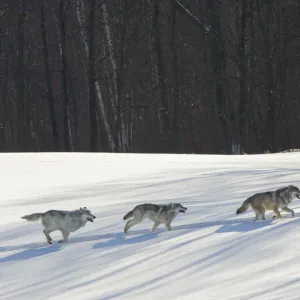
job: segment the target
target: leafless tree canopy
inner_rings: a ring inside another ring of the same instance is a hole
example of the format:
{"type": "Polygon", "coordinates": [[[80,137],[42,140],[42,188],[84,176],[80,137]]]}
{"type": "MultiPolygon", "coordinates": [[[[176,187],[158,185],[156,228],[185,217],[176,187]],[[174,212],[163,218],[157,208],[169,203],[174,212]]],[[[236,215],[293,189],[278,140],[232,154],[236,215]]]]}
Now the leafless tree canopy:
{"type": "Polygon", "coordinates": [[[274,152],[300,147],[300,135],[298,131],[300,124],[300,0],[77,0],[0,0],[0,148],[2,152],[21,151],[85,151],[177,153],[231,153],[240,152],[253,153],[274,152]]]}

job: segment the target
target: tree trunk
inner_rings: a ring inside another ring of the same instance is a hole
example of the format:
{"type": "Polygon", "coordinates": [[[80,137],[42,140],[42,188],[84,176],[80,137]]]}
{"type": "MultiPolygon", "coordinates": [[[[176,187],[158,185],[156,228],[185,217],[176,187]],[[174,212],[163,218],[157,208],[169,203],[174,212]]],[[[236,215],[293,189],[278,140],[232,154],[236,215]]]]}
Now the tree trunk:
{"type": "MultiPolygon", "coordinates": [[[[108,138],[108,142],[112,152],[115,152],[115,148],[116,150],[114,139],[112,133],[111,127],[108,121],[104,104],[99,81],[95,79],[95,84],[96,94],[98,99],[99,115],[101,116],[106,132],[108,138]]],[[[80,28],[80,33],[82,40],[85,52],[85,56],[88,61],[89,54],[89,50],[88,39],[86,33],[83,28],[84,26],[85,20],[84,9],[82,0],[77,0],[77,18],[80,28]]],[[[113,108],[114,106],[112,102],[113,108]]]]}
{"type": "MultiPolygon", "coordinates": [[[[154,30],[153,21],[153,13],[152,15],[153,1],[151,0],[147,0],[147,7],[144,9],[148,11],[147,16],[147,36],[149,63],[149,67],[150,71],[149,74],[150,98],[154,100],[151,102],[150,107],[154,109],[147,114],[147,123],[150,123],[154,115],[155,120],[158,121],[160,130],[162,133],[162,129],[160,119],[160,109],[158,103],[157,96],[158,80],[158,74],[157,63],[155,59],[155,43],[153,31],[154,30]]],[[[152,135],[150,134],[149,141],[151,144],[151,139],[152,135]]],[[[139,118],[136,119],[139,120],[139,118]]]]}
{"type": "MultiPolygon", "coordinates": [[[[123,118],[123,114],[121,110],[121,106],[120,97],[121,90],[119,90],[117,69],[116,62],[114,56],[114,47],[111,35],[111,30],[109,25],[108,16],[107,10],[105,1],[103,2],[101,8],[102,6],[102,14],[104,22],[104,28],[105,36],[107,44],[107,51],[109,66],[108,70],[111,76],[110,82],[112,89],[112,106],[114,114],[115,124],[116,122],[115,131],[115,139],[116,151],[125,151],[126,148],[128,148],[128,144],[126,135],[125,126],[123,118]]],[[[125,6],[126,10],[127,1],[124,0],[125,6]]],[[[123,37],[125,37],[126,32],[127,31],[123,32],[123,37]]],[[[124,25],[126,29],[126,24],[124,24],[124,25]]]]}
{"type": "Polygon", "coordinates": [[[20,151],[25,151],[26,149],[25,143],[26,143],[27,124],[26,123],[26,103],[24,98],[25,96],[25,86],[24,65],[25,57],[24,52],[25,44],[24,27],[24,23],[26,15],[26,7],[25,0],[20,0],[20,10],[21,10],[19,15],[17,29],[18,27],[18,47],[17,56],[18,60],[17,61],[17,77],[16,81],[17,91],[17,106],[18,118],[17,116],[18,124],[18,135],[17,140],[19,147],[20,151]]]}
{"type": "Polygon", "coordinates": [[[216,98],[217,108],[217,112],[220,124],[221,131],[224,142],[221,147],[224,148],[220,151],[227,153],[231,153],[231,142],[229,134],[229,123],[231,121],[228,115],[226,93],[224,87],[224,75],[226,72],[226,57],[224,47],[224,43],[222,33],[222,28],[221,19],[219,14],[220,10],[220,0],[217,3],[210,0],[207,0],[207,6],[209,11],[211,24],[212,24],[212,29],[215,34],[210,37],[210,41],[211,61],[212,69],[214,73],[215,87],[216,98]]]}
{"type": "Polygon", "coordinates": [[[172,105],[172,139],[171,144],[170,151],[179,152],[179,148],[180,140],[178,123],[179,125],[178,114],[178,108],[180,99],[179,98],[179,91],[178,84],[179,86],[178,73],[178,61],[176,45],[176,6],[172,0],[170,4],[171,10],[171,43],[172,65],[173,82],[172,105]]]}
{"type": "Polygon", "coordinates": [[[47,98],[49,106],[50,115],[52,131],[54,147],[54,150],[59,150],[59,135],[57,121],[55,113],[55,109],[53,93],[52,86],[50,71],[49,64],[49,54],[47,41],[46,32],[45,21],[46,23],[44,10],[45,8],[45,0],[42,0],[41,5],[41,16],[40,21],[41,21],[40,25],[42,41],[43,45],[43,56],[45,68],[46,84],[47,98]]]}
{"type": "Polygon", "coordinates": [[[250,21],[250,32],[251,38],[250,47],[250,66],[249,70],[250,74],[249,91],[249,103],[252,105],[247,109],[251,109],[250,113],[249,124],[250,127],[253,131],[254,135],[256,139],[255,143],[250,144],[256,144],[260,147],[259,150],[260,152],[263,148],[261,133],[261,129],[259,125],[261,118],[257,115],[259,115],[257,106],[258,102],[256,98],[256,84],[255,80],[256,74],[256,61],[255,57],[256,49],[255,44],[256,46],[255,39],[255,31],[254,27],[255,23],[254,16],[255,4],[253,3],[257,0],[251,0],[250,5],[251,16],[250,21]]]}
{"type": "Polygon", "coordinates": [[[94,49],[95,27],[94,25],[95,21],[95,0],[91,0],[89,13],[88,34],[89,38],[88,39],[88,47],[89,51],[88,60],[88,67],[89,73],[88,71],[89,83],[89,93],[90,103],[89,107],[90,119],[90,152],[94,152],[98,151],[98,144],[97,139],[98,141],[97,124],[96,105],[95,82],[94,54],[94,49]]]}
{"type": "Polygon", "coordinates": [[[8,139],[6,135],[6,128],[9,127],[7,120],[12,117],[12,114],[8,109],[7,93],[8,89],[8,57],[6,57],[4,73],[3,86],[1,86],[1,101],[2,103],[0,107],[0,115],[1,119],[0,124],[0,132],[1,136],[0,145],[1,143],[0,150],[2,152],[4,152],[8,143],[8,139]]]}
{"type": "Polygon", "coordinates": [[[239,112],[238,125],[239,139],[238,139],[240,146],[241,151],[245,150],[245,145],[247,140],[246,131],[247,122],[246,121],[248,116],[247,115],[248,112],[247,107],[247,93],[246,80],[247,72],[245,56],[246,35],[247,15],[247,2],[242,0],[241,17],[241,23],[239,37],[240,35],[239,49],[238,54],[239,52],[239,60],[238,64],[239,74],[239,86],[240,90],[239,97],[239,112]]]}
{"type": "Polygon", "coordinates": [[[161,129],[164,135],[168,135],[169,131],[169,117],[168,96],[167,89],[165,79],[166,81],[166,73],[164,61],[163,52],[160,34],[160,6],[161,0],[155,0],[154,5],[153,23],[154,29],[154,33],[155,47],[157,60],[158,76],[158,80],[160,96],[160,103],[161,129]]]}
{"type": "Polygon", "coordinates": [[[276,106],[274,94],[274,89],[273,66],[273,59],[271,49],[271,43],[272,45],[271,36],[271,26],[272,28],[271,16],[273,12],[273,1],[268,1],[266,4],[264,0],[263,2],[262,7],[259,12],[260,16],[260,22],[262,33],[263,39],[264,51],[266,62],[267,84],[266,83],[267,105],[266,125],[265,136],[265,150],[272,152],[274,152],[276,147],[274,140],[275,136],[276,124],[276,106]]]}
{"type": "MultiPolygon", "coordinates": [[[[125,128],[125,120],[124,115],[122,111],[122,102],[121,104],[122,99],[127,98],[123,96],[124,84],[125,80],[125,76],[127,66],[126,61],[127,63],[127,49],[126,40],[128,21],[128,0],[123,0],[123,11],[121,39],[120,48],[120,52],[119,73],[115,75],[117,75],[117,81],[118,95],[117,99],[118,99],[116,108],[117,110],[117,116],[116,127],[118,134],[120,132],[122,144],[121,142],[123,152],[127,152],[129,148],[129,138],[127,132],[125,128]]],[[[116,68],[114,71],[117,72],[116,68]]]]}
{"type": "Polygon", "coordinates": [[[68,93],[68,72],[67,67],[66,44],[66,38],[65,23],[66,13],[64,7],[64,0],[60,0],[59,6],[59,10],[60,40],[60,45],[61,75],[62,96],[63,100],[63,113],[64,131],[64,135],[65,151],[73,151],[72,132],[71,122],[70,109],[70,101],[68,93]]]}

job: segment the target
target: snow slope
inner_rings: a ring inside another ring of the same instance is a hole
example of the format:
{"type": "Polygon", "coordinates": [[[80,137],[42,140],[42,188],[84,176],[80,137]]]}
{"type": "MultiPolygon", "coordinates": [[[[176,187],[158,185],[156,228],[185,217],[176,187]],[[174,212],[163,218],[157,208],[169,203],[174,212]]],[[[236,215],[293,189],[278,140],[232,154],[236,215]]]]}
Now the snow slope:
{"type": "Polygon", "coordinates": [[[254,213],[250,210],[239,216],[235,215],[236,210],[247,197],[259,191],[272,190],[287,184],[300,185],[299,163],[300,153],[231,156],[188,155],[92,154],[39,153],[35,154],[0,154],[0,176],[1,180],[0,201],[0,299],[54,299],[102,299],[181,300],[190,299],[221,300],[272,299],[299,299],[300,277],[299,265],[300,257],[300,201],[296,199],[289,205],[296,211],[296,218],[291,218],[286,212],[281,220],[271,220],[272,212],[266,213],[267,221],[253,223],[254,213]],[[56,209],[72,210],[86,205],[97,217],[94,223],[88,223],[85,227],[70,235],[70,244],[57,244],[61,232],[53,232],[54,245],[46,244],[40,222],[30,223],[19,218],[25,214],[56,209]],[[167,233],[161,225],[155,234],[150,232],[152,225],[149,221],[132,228],[126,237],[123,232],[125,222],[121,218],[136,205],[144,202],[167,203],[171,201],[181,203],[188,208],[187,214],[178,216],[173,223],[173,231],[167,233]]]}

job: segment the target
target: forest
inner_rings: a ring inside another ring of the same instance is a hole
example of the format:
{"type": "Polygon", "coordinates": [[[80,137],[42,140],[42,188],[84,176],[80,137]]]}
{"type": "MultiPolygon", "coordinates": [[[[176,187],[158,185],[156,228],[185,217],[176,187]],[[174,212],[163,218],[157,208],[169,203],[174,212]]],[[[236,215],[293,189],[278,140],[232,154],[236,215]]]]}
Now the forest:
{"type": "Polygon", "coordinates": [[[240,154],[272,153],[300,146],[300,0],[46,0],[0,0],[0,152],[108,152],[163,153],[240,154]]]}

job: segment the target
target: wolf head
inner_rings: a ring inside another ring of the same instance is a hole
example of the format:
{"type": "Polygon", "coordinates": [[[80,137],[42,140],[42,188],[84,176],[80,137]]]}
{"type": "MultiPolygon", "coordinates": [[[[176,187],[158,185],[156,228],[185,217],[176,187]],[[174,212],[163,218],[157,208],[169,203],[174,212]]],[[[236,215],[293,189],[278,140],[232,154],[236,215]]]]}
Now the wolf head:
{"type": "Polygon", "coordinates": [[[170,203],[171,209],[173,211],[177,214],[180,213],[185,213],[187,209],[187,208],[183,206],[179,203],[170,203]]]}
{"type": "Polygon", "coordinates": [[[289,191],[291,194],[292,198],[297,197],[299,200],[300,198],[300,192],[299,188],[293,185],[289,185],[288,188],[289,186],[289,191]]]}
{"type": "Polygon", "coordinates": [[[85,206],[84,208],[80,208],[80,214],[84,220],[89,220],[87,221],[93,222],[93,219],[97,218],[93,215],[92,214],[90,210],[88,210],[85,206]]]}

